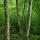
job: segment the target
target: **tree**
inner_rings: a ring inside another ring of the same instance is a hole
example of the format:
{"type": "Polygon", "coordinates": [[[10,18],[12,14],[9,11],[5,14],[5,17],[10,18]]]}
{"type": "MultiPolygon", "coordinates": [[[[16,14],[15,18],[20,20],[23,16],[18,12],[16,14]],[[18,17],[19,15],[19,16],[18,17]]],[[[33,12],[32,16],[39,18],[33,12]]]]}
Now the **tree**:
{"type": "Polygon", "coordinates": [[[24,19],[25,10],[26,4],[26,0],[24,0],[24,2],[23,7],[24,5],[23,12],[23,17],[24,19]]]}
{"type": "Polygon", "coordinates": [[[16,7],[17,19],[18,24],[19,28],[19,36],[20,34],[19,38],[21,39],[18,40],[22,40],[23,34],[22,33],[23,31],[20,25],[20,18],[18,8],[18,0],[16,0],[16,7]]]}
{"type": "Polygon", "coordinates": [[[30,29],[31,22],[32,12],[32,4],[33,0],[29,0],[29,6],[28,13],[29,19],[27,27],[27,33],[26,31],[27,36],[27,40],[28,40],[29,33],[30,29]]]}
{"type": "Polygon", "coordinates": [[[9,9],[8,5],[9,7],[8,3],[9,5],[9,0],[4,0],[4,10],[5,20],[4,31],[4,40],[10,40],[9,33],[10,35],[9,28],[10,30],[9,20],[10,22],[9,17],[9,9]]]}

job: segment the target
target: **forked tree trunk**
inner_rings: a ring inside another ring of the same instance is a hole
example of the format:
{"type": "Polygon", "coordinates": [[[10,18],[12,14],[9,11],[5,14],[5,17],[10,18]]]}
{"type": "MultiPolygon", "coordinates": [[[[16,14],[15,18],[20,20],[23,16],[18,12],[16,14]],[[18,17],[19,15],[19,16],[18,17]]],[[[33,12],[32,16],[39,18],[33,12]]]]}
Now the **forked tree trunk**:
{"type": "Polygon", "coordinates": [[[9,22],[9,10],[8,5],[9,7],[8,3],[9,5],[9,0],[4,0],[4,10],[5,20],[4,31],[4,40],[10,40],[9,33],[10,35],[9,31],[10,27],[9,22]]]}
{"type": "Polygon", "coordinates": [[[29,33],[30,29],[31,22],[32,14],[32,4],[33,0],[29,0],[29,11],[28,9],[29,19],[27,29],[27,40],[28,40],[29,33]]]}

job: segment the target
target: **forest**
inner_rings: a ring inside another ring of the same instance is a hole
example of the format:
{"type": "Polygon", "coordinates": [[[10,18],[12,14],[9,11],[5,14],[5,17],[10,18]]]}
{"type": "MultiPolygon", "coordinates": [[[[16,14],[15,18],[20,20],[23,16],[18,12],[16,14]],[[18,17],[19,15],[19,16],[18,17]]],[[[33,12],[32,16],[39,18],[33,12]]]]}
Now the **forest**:
{"type": "Polygon", "coordinates": [[[40,0],[0,0],[0,40],[40,40],[40,0]]]}

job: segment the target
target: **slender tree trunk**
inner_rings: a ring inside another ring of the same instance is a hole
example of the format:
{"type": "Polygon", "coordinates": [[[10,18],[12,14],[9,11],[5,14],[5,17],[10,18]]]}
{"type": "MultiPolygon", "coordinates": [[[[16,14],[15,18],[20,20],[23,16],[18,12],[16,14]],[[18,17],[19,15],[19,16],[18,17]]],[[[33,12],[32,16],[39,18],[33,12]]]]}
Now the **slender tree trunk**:
{"type": "Polygon", "coordinates": [[[16,8],[17,20],[19,28],[20,30],[20,19],[18,11],[18,0],[16,0],[16,8]]]}
{"type": "Polygon", "coordinates": [[[24,6],[23,11],[23,17],[24,19],[25,12],[26,4],[26,0],[24,0],[23,8],[24,6]]]}
{"type": "Polygon", "coordinates": [[[10,35],[9,31],[10,27],[9,22],[9,10],[8,5],[9,7],[8,3],[9,5],[9,0],[4,0],[4,9],[5,21],[4,32],[4,40],[10,40],[9,33],[10,35]]]}
{"type": "Polygon", "coordinates": [[[27,40],[28,40],[29,33],[30,29],[31,22],[32,14],[32,4],[33,0],[29,0],[29,11],[28,9],[29,19],[27,29],[27,40]]]}
{"type": "Polygon", "coordinates": [[[19,30],[19,35],[21,35],[20,37],[19,36],[20,39],[18,40],[22,40],[22,37],[21,37],[22,35],[22,30],[20,24],[20,18],[18,10],[18,0],[16,0],[16,7],[17,19],[19,28],[20,32],[19,30]]]}
{"type": "MultiPolygon", "coordinates": [[[[23,16],[22,17],[24,21],[25,19],[25,14],[26,4],[26,0],[22,0],[24,1],[23,4],[23,16]]],[[[22,35],[22,40],[25,40],[25,33],[23,29],[25,27],[24,24],[22,30],[23,30],[22,35]]]]}

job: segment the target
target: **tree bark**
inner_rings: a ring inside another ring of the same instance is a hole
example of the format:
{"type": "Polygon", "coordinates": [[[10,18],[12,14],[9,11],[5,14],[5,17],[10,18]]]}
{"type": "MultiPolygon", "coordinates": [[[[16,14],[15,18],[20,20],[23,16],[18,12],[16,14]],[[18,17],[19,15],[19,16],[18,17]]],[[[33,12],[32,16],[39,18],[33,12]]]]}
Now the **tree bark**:
{"type": "MultiPolygon", "coordinates": [[[[26,0],[24,0],[23,9],[23,15],[25,15],[25,11],[26,5],[26,0]]],[[[24,19],[24,16],[23,17],[24,19]]]]}
{"type": "Polygon", "coordinates": [[[17,19],[18,24],[19,28],[19,36],[20,34],[19,38],[21,39],[18,40],[22,40],[22,36],[21,38],[22,34],[22,30],[20,24],[20,18],[18,10],[18,0],[16,0],[16,7],[17,19]]]}
{"type": "MultiPolygon", "coordinates": [[[[25,22],[24,18],[25,20],[25,14],[26,4],[26,0],[22,0],[24,1],[23,4],[23,16],[22,17],[25,22]]],[[[22,24],[22,31],[23,29],[22,34],[22,40],[25,40],[25,33],[23,28],[25,28],[24,24],[23,26],[22,24]]]]}
{"type": "Polygon", "coordinates": [[[10,27],[9,22],[9,10],[8,5],[9,7],[8,3],[9,5],[9,0],[4,0],[4,10],[5,20],[4,31],[4,40],[10,40],[10,35],[9,37],[10,32],[9,31],[10,27]]]}
{"type": "Polygon", "coordinates": [[[31,22],[32,14],[32,4],[33,0],[29,0],[29,10],[28,11],[29,19],[27,27],[27,33],[26,31],[27,36],[27,40],[28,40],[29,33],[30,29],[31,22]]]}

